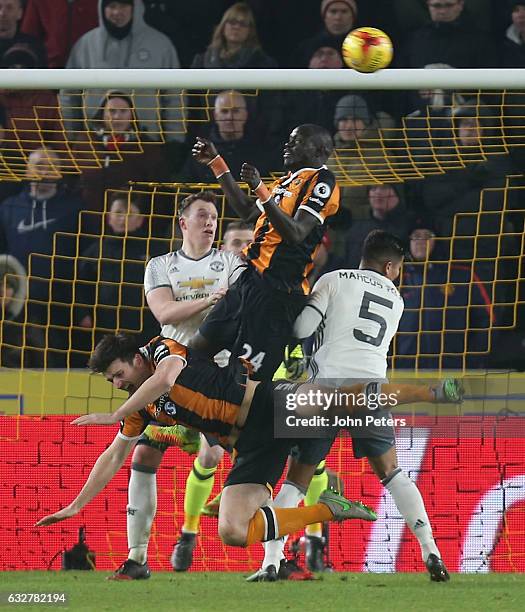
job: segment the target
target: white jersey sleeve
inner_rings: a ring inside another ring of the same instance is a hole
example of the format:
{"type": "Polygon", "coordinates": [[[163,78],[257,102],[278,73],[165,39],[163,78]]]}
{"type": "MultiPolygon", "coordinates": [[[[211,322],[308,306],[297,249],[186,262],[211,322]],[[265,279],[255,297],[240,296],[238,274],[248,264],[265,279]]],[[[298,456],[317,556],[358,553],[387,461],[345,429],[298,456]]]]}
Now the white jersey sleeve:
{"type": "Polygon", "coordinates": [[[388,279],[375,271],[365,270],[339,270],[325,275],[319,280],[321,292],[318,303],[325,315],[317,330],[311,366],[311,374],[317,378],[337,378],[382,379],[386,377],[388,351],[391,341],[397,330],[404,306],[402,298],[394,284],[388,279]]]}
{"type": "MultiPolygon", "coordinates": [[[[246,264],[235,254],[213,249],[208,254],[197,260],[187,257],[181,250],[153,258],[147,265],[145,273],[144,286],[146,295],[151,291],[160,287],[170,288],[175,302],[196,300],[209,297],[213,293],[222,288],[229,288],[246,268],[246,264]]],[[[183,344],[187,344],[209,312],[211,307],[173,325],[169,324],[162,326],[161,334],[166,337],[171,338],[183,344]]]]}
{"type": "Polygon", "coordinates": [[[332,282],[330,274],[325,274],[319,278],[309,296],[307,304],[294,323],[293,334],[294,337],[300,339],[306,338],[313,334],[322,322],[325,316],[332,296],[335,292],[336,285],[332,282]]]}

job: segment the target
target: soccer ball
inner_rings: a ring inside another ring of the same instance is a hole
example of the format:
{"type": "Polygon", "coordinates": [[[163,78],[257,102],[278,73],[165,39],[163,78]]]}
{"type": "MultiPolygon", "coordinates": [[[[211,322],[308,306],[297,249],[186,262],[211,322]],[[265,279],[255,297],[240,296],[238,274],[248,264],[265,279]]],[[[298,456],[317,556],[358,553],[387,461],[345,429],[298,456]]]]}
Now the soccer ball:
{"type": "Polygon", "coordinates": [[[363,73],[370,73],[387,67],[391,62],[393,55],[393,48],[392,43],[388,35],[379,29],[368,27],[361,27],[350,32],[346,37],[342,46],[342,56],[347,66],[363,73]]]}

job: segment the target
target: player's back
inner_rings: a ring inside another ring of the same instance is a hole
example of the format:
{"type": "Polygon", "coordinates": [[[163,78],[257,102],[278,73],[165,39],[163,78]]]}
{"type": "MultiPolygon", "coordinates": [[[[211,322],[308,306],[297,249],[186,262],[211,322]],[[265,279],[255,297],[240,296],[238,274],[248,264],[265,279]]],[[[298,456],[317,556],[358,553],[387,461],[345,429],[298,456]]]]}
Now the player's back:
{"type": "Polygon", "coordinates": [[[403,310],[403,301],[397,289],[389,279],[377,272],[370,270],[343,270],[328,273],[319,279],[312,295],[314,308],[316,303],[325,315],[316,333],[313,356],[310,364],[311,374],[317,378],[385,378],[387,365],[386,359],[391,341],[396,332],[403,310]]]}

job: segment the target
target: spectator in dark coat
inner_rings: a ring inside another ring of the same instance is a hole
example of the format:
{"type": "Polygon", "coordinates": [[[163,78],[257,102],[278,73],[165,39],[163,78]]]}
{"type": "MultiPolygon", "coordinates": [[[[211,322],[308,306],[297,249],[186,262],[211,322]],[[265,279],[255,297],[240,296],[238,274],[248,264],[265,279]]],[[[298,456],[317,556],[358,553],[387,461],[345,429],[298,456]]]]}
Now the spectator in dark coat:
{"type": "Polygon", "coordinates": [[[26,5],[20,31],[44,42],[47,53],[48,64],[50,68],[64,68],[73,46],[82,35],[98,26],[97,0],[28,0],[26,5]]]}
{"type": "MultiPolygon", "coordinates": [[[[35,253],[50,255],[53,251],[53,239],[55,232],[76,232],[79,212],[84,206],[82,200],[77,196],[68,192],[61,182],[61,162],[57,153],[51,149],[39,148],[29,155],[26,171],[26,177],[29,183],[22,192],[4,201],[0,207],[0,252],[11,253],[27,270],[30,254],[35,253]]],[[[29,271],[34,275],[39,273],[33,268],[29,271]]]]}
{"type": "Polygon", "coordinates": [[[365,238],[372,230],[379,229],[392,233],[404,242],[408,242],[409,231],[412,224],[404,199],[403,186],[396,184],[386,184],[370,187],[368,193],[370,209],[369,218],[355,221],[350,228],[346,236],[346,250],[344,264],[344,268],[358,268],[361,257],[361,251],[365,238]]]}
{"type": "Polygon", "coordinates": [[[161,246],[156,252],[148,237],[144,203],[134,194],[114,194],[110,203],[106,219],[107,226],[103,236],[81,254],[78,267],[76,301],[78,305],[76,317],[79,326],[96,332],[95,343],[102,334],[119,330],[138,334],[144,342],[160,332],[158,324],[145,304],[143,282],[146,260],[163,252],[161,246]]]}
{"type": "Polygon", "coordinates": [[[503,49],[502,66],[512,68],[521,68],[525,67],[525,0],[520,1],[513,1],[509,2],[509,7],[512,21],[511,25],[507,28],[503,45],[503,49]]]}
{"type": "Polygon", "coordinates": [[[299,44],[292,58],[290,67],[306,68],[314,52],[318,49],[324,46],[331,46],[340,50],[343,42],[346,36],[355,26],[358,9],[356,0],[323,0],[321,3],[321,16],[324,23],[324,28],[315,35],[299,44]]]}
{"type": "MultiPolygon", "coordinates": [[[[214,120],[209,139],[213,141],[219,152],[230,168],[234,177],[238,180],[241,167],[244,162],[251,163],[257,167],[262,176],[269,176],[270,172],[280,168],[281,160],[276,154],[276,147],[261,147],[258,141],[250,136],[247,129],[249,118],[249,113],[245,97],[237,91],[228,90],[219,93],[215,101],[213,114],[214,120]]],[[[190,154],[180,174],[180,180],[184,182],[196,182],[205,183],[210,181],[210,174],[208,166],[198,163],[190,154]]],[[[232,210],[226,209],[227,216],[237,216],[232,210]]]]}
{"type": "Polygon", "coordinates": [[[0,0],[0,58],[12,46],[19,43],[22,43],[31,47],[37,59],[37,68],[46,67],[47,63],[45,48],[40,40],[28,34],[21,32],[18,27],[19,23],[22,18],[24,9],[22,0],[0,0]]]}
{"type": "MultiPolygon", "coordinates": [[[[451,121],[454,136],[447,153],[442,159],[442,163],[449,167],[465,165],[462,169],[450,171],[440,175],[430,176],[414,186],[414,198],[433,218],[440,236],[450,236],[453,228],[454,216],[458,213],[475,213],[479,211],[482,191],[487,188],[504,186],[506,176],[516,171],[509,155],[501,145],[501,140],[495,127],[498,121],[485,106],[478,104],[474,101],[468,102],[456,110],[451,121]]],[[[470,231],[476,233],[476,222],[472,219],[470,231]]]]}
{"type": "Polygon", "coordinates": [[[412,261],[405,263],[400,284],[400,291],[405,303],[405,308],[395,340],[394,365],[399,368],[438,369],[460,369],[484,367],[490,345],[489,339],[493,318],[490,288],[481,281],[469,265],[449,261],[446,245],[438,244],[431,224],[422,222],[410,233],[410,253],[412,261]]]}
{"type": "Polygon", "coordinates": [[[63,182],[61,160],[55,150],[39,148],[29,155],[26,171],[28,187],[18,194],[6,200],[0,207],[0,251],[15,256],[27,270],[29,278],[28,307],[27,312],[30,321],[36,321],[44,329],[48,330],[46,364],[50,367],[64,367],[69,364],[67,358],[68,338],[67,327],[70,323],[69,316],[72,302],[70,265],[72,250],[64,252],[54,248],[60,231],[77,236],[79,212],[84,208],[84,204],[78,196],[70,192],[63,182]]]}
{"type": "Polygon", "coordinates": [[[397,67],[420,68],[433,63],[445,63],[457,68],[473,68],[490,67],[496,65],[496,57],[494,47],[489,36],[476,29],[471,20],[463,14],[464,0],[426,0],[431,19],[430,23],[416,30],[412,33],[396,59],[397,67]]]}
{"type": "Polygon", "coordinates": [[[167,179],[169,172],[166,162],[165,148],[163,144],[151,140],[136,118],[133,100],[130,96],[115,90],[110,90],[102,97],[98,109],[89,125],[91,129],[88,134],[88,142],[75,143],[75,156],[81,168],[86,168],[81,175],[81,186],[83,197],[91,211],[102,211],[104,207],[104,194],[107,189],[120,187],[130,181],[161,181],[167,179]]]}

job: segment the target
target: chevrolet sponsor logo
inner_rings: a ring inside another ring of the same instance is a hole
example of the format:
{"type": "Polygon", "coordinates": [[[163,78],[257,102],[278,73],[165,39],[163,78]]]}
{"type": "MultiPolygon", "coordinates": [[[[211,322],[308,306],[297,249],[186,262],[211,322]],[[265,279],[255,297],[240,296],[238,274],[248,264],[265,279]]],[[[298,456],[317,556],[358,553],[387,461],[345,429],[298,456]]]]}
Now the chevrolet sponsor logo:
{"type": "Polygon", "coordinates": [[[204,289],[208,286],[215,284],[215,279],[209,279],[202,277],[200,278],[193,278],[186,281],[182,281],[178,283],[178,286],[182,288],[200,289],[204,289]]]}

